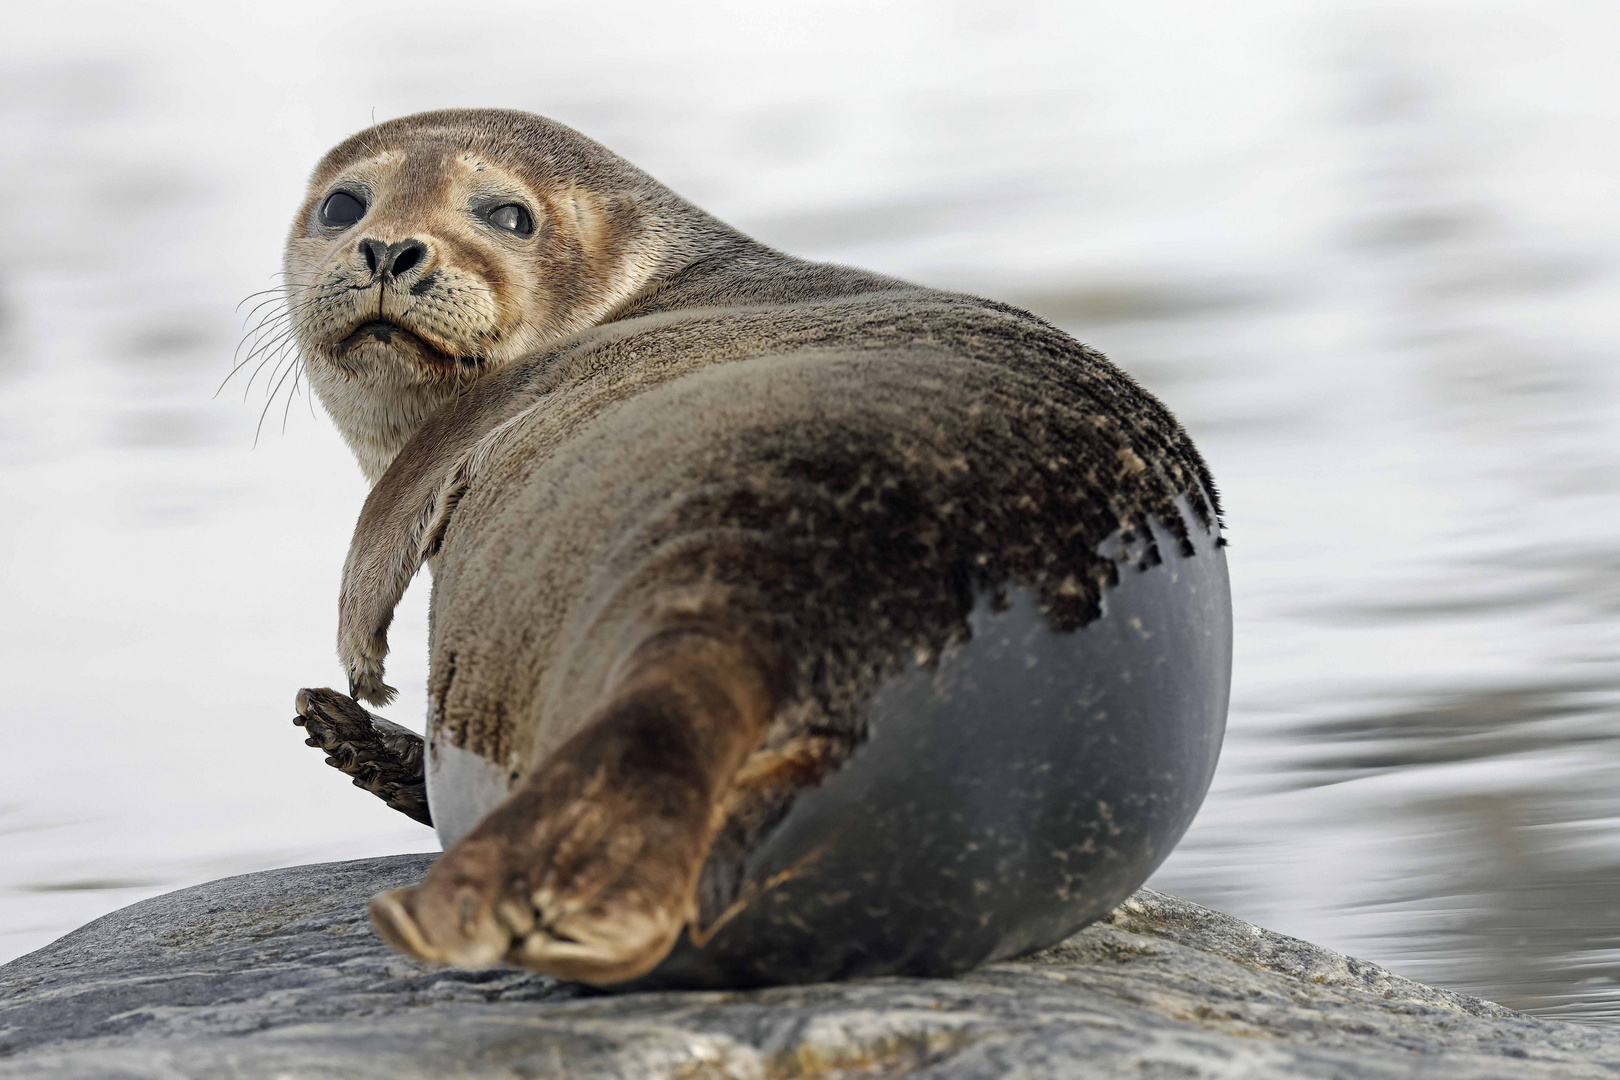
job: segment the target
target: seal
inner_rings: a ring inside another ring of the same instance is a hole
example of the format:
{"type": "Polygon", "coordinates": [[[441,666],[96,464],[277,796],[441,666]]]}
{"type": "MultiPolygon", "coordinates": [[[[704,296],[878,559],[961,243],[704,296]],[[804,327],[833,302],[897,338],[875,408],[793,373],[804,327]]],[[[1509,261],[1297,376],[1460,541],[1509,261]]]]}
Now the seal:
{"type": "Polygon", "coordinates": [[[1005,304],[782,254],[722,223],[584,136],[540,116],[505,110],[444,110],[387,121],[343,141],[318,164],[286,245],[289,318],[310,383],[372,482],[344,567],[337,642],[350,691],[304,690],[297,721],[355,782],[437,829],[446,849],[419,885],[375,897],[372,918],[386,941],[422,960],[477,968],[505,961],[596,984],[729,985],[884,973],[941,974],[1052,943],[1109,910],[1167,856],[1202,801],[1220,748],[1230,667],[1230,610],[1216,488],[1191,440],[1163,405],[1103,357],[1030,313],[1005,304]],[[386,704],[387,626],[421,565],[433,570],[427,747],[356,703],[386,704]]]}

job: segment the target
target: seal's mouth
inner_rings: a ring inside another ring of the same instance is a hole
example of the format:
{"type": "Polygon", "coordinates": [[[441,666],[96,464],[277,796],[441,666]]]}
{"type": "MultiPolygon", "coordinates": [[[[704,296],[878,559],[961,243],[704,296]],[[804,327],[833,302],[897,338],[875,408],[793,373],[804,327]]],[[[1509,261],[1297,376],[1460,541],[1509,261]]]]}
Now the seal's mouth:
{"type": "Polygon", "coordinates": [[[375,343],[393,347],[431,365],[451,369],[476,366],[479,361],[477,357],[461,357],[450,355],[401,325],[386,319],[373,319],[362,324],[336,344],[340,354],[349,354],[361,347],[375,343]]]}
{"type": "Polygon", "coordinates": [[[388,345],[401,345],[408,348],[413,346],[447,360],[452,359],[415,334],[396,323],[383,319],[374,319],[360,325],[338,343],[341,351],[348,352],[361,345],[376,342],[388,345]]]}

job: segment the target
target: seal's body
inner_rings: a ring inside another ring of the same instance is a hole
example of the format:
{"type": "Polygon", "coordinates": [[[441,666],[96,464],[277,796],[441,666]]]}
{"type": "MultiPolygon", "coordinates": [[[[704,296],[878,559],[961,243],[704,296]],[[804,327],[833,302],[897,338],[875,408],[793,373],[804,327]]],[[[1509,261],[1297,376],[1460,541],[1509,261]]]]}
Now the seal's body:
{"type": "Polygon", "coordinates": [[[423,561],[433,566],[427,798],[447,851],[419,887],[378,897],[372,911],[385,938],[421,958],[473,966],[507,960],[590,981],[761,982],[881,971],[942,972],[1050,942],[1096,917],[1148,875],[1185,828],[1207,785],[1224,720],[1230,620],[1213,488],[1199,455],[1166,409],[1102,357],[1023,310],[783,255],[734,232],[568,129],[523,113],[446,111],[391,121],[352,138],[322,161],[288,247],[293,316],[312,382],[374,481],[345,568],[339,645],[356,697],[383,702],[384,635],[395,604],[423,561]]]}

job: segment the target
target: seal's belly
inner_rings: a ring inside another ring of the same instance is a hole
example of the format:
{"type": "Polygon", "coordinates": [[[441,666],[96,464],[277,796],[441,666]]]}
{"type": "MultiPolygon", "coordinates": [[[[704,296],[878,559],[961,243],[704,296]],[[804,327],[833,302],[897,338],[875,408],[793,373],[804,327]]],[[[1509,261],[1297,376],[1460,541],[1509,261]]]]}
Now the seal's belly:
{"type": "Polygon", "coordinates": [[[450,743],[438,732],[430,732],[426,769],[426,788],[434,827],[442,846],[447,849],[469,831],[505,797],[509,791],[510,777],[506,770],[483,756],[450,743]]]}

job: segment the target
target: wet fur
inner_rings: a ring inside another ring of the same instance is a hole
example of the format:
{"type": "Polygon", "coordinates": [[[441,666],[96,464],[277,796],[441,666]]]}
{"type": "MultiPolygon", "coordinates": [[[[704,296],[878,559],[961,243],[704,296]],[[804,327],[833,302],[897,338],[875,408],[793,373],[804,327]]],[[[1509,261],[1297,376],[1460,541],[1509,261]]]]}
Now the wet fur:
{"type": "MultiPolygon", "coordinates": [[[[473,155],[546,195],[546,216],[561,223],[560,190],[577,206],[568,252],[530,275],[546,292],[522,327],[491,330],[471,376],[446,381],[431,357],[373,355],[358,374],[309,356],[313,383],[376,483],[355,530],[340,596],[339,650],[357,697],[387,701],[383,670],[391,612],[422,563],[434,566],[429,724],[437,736],[503,766],[516,780],[511,798],[446,853],[420,887],[379,898],[373,912],[391,942],[425,959],[475,965],[505,960],[605,983],[650,969],[685,926],[700,938],[746,898],[742,862],[804,786],[818,783],[859,745],[866,701],[909,658],[928,660],[965,641],[975,597],[1030,585],[1056,629],[1074,629],[1098,615],[1101,590],[1124,570],[1097,545],[1123,530],[1153,563],[1149,515],[1179,531],[1215,527],[1215,489],[1199,455],[1168,411],[1104,358],[1024,310],[784,255],[736,233],[567,128],[522,113],[450,111],[391,121],[343,143],[318,167],[303,222],[333,179],[356,161],[412,160],[422,188],[398,205],[428,207],[453,188],[430,163],[473,155]],[[397,399],[368,387],[415,386],[397,399]],[[1195,509],[1189,522],[1175,508],[1180,495],[1195,509]]],[[[288,265],[317,247],[295,224],[288,265]]],[[[401,208],[396,230],[415,227],[401,208]]]]}

